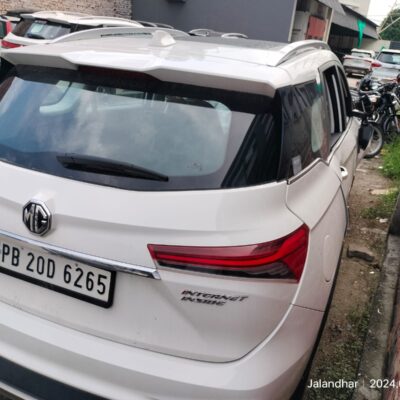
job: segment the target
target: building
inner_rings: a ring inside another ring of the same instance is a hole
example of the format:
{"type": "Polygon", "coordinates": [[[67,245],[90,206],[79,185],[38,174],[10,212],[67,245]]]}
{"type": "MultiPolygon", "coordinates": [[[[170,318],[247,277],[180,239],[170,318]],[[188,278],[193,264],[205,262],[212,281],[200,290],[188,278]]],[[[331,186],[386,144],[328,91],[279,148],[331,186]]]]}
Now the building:
{"type": "Polygon", "coordinates": [[[224,32],[241,32],[253,39],[261,39],[274,41],[287,42],[310,38],[327,40],[334,12],[344,13],[338,0],[282,0],[276,1],[256,0],[133,0],[133,11],[134,19],[167,23],[181,30],[189,31],[195,28],[206,28],[224,32]]]}
{"type": "Polygon", "coordinates": [[[340,2],[344,5],[365,16],[369,15],[368,14],[369,7],[370,3],[371,0],[340,0],[340,2]]]}
{"type": "Polygon", "coordinates": [[[352,48],[362,47],[377,50],[381,47],[378,43],[377,24],[367,18],[350,7],[343,5],[343,8],[346,14],[341,14],[335,13],[333,17],[328,43],[333,50],[339,55],[349,53],[352,48]],[[362,33],[362,39],[360,44],[360,25],[364,27],[362,33]]]}
{"type": "Polygon", "coordinates": [[[130,0],[93,0],[89,1],[73,0],[0,0],[0,13],[3,13],[8,10],[30,8],[28,9],[47,10],[74,11],[97,15],[117,16],[120,17],[131,18],[132,12],[132,4],[130,0]]]}
{"type": "Polygon", "coordinates": [[[288,42],[306,39],[318,39],[327,41],[338,54],[347,52],[358,44],[359,32],[358,20],[366,23],[362,36],[369,42],[370,46],[375,46],[371,41],[377,40],[376,25],[355,9],[367,12],[370,0],[339,0],[352,6],[341,5],[338,0],[213,0],[93,0],[85,2],[78,0],[0,0],[0,13],[12,9],[31,8],[41,10],[79,11],[94,15],[102,15],[117,16],[139,20],[144,20],[167,23],[185,31],[189,31],[195,28],[207,28],[222,32],[238,32],[246,34],[249,38],[283,42],[288,42]]]}

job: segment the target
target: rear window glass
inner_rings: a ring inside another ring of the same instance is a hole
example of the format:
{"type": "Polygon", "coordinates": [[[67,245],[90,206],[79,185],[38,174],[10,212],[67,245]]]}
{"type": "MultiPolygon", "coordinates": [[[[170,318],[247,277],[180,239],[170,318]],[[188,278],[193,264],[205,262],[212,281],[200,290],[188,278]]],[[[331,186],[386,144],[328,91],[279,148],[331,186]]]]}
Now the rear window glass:
{"type": "Polygon", "coordinates": [[[326,159],[329,153],[329,121],[327,104],[322,93],[322,86],[316,82],[310,82],[281,90],[283,109],[284,153],[282,158],[280,175],[285,178],[289,178],[299,173],[316,159],[326,159]]]}
{"type": "Polygon", "coordinates": [[[384,63],[395,64],[400,64],[400,54],[396,53],[389,53],[383,52],[379,54],[380,55],[376,58],[380,61],[384,63]]]}
{"type": "Polygon", "coordinates": [[[74,72],[54,69],[21,67],[15,76],[7,78],[0,87],[0,124],[3,128],[0,133],[0,159],[28,168],[74,179],[129,189],[159,190],[194,189],[244,186],[263,183],[276,179],[280,138],[277,120],[279,113],[272,109],[273,99],[262,96],[162,82],[141,74],[111,76],[107,71],[74,72]],[[64,156],[79,158],[81,165],[67,165],[62,162],[64,156]],[[136,176],[130,166],[153,173],[154,177],[136,176]],[[126,176],[119,166],[129,168],[131,176],[126,176]]]}
{"type": "Polygon", "coordinates": [[[6,21],[0,21],[0,37],[1,39],[5,37],[7,34],[6,21]]]}
{"type": "Polygon", "coordinates": [[[49,40],[54,39],[67,34],[71,33],[71,26],[67,24],[56,23],[44,20],[33,20],[27,19],[19,22],[13,32],[17,36],[35,39],[49,40]]]}
{"type": "Polygon", "coordinates": [[[367,53],[359,52],[353,52],[352,51],[351,56],[362,58],[372,58],[371,54],[367,53]]]}

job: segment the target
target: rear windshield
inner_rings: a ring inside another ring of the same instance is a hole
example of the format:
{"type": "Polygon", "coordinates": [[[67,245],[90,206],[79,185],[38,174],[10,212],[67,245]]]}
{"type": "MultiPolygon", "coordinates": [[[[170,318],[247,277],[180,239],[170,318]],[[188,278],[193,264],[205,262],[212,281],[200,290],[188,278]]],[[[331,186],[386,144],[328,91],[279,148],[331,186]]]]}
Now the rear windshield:
{"type": "Polygon", "coordinates": [[[395,64],[400,64],[400,54],[398,53],[393,53],[383,52],[379,54],[377,58],[378,60],[384,63],[395,64]]]}
{"type": "Polygon", "coordinates": [[[8,33],[7,30],[7,22],[5,21],[0,21],[0,39],[4,38],[7,34],[8,33]]]}
{"type": "Polygon", "coordinates": [[[126,189],[145,190],[211,189],[225,187],[242,187],[276,180],[280,149],[280,109],[273,99],[263,96],[163,82],[141,74],[96,70],[69,71],[43,68],[19,67],[0,85],[0,160],[23,167],[67,178],[126,189]]]}
{"type": "Polygon", "coordinates": [[[372,58],[371,54],[367,53],[359,52],[355,52],[355,51],[351,53],[351,56],[362,58],[372,58]]]}
{"type": "Polygon", "coordinates": [[[22,20],[18,23],[12,33],[18,36],[35,39],[48,40],[54,39],[70,33],[71,33],[71,26],[67,24],[63,24],[44,20],[32,19],[25,19],[27,20],[22,20]]]}

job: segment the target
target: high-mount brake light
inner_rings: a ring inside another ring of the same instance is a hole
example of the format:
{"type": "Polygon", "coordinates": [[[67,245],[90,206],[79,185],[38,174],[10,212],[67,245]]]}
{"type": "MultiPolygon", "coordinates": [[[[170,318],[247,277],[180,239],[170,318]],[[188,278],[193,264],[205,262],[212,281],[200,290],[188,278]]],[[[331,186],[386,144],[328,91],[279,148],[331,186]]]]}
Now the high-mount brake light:
{"type": "Polygon", "coordinates": [[[3,39],[1,43],[2,48],[7,49],[11,49],[21,47],[22,45],[14,43],[8,41],[3,39]]]}
{"type": "Polygon", "coordinates": [[[208,273],[255,278],[272,279],[287,279],[298,282],[302,275],[307,255],[309,231],[308,226],[304,225],[285,237],[272,241],[258,244],[239,246],[215,247],[179,246],[149,244],[148,248],[154,261],[159,266],[208,273]]]}

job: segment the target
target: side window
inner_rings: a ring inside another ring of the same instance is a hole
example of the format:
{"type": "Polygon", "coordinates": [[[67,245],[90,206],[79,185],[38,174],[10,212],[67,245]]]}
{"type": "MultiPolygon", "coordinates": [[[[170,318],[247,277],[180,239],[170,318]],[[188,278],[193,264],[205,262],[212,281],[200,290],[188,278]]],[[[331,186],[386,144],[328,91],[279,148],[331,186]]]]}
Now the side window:
{"type": "Polygon", "coordinates": [[[319,158],[326,159],[329,153],[329,134],[330,130],[328,114],[328,106],[323,96],[322,86],[315,81],[284,89],[281,94],[283,113],[284,146],[280,175],[283,179],[296,175],[315,160],[319,158]]]}
{"type": "Polygon", "coordinates": [[[330,144],[332,147],[340,137],[341,133],[345,131],[347,126],[349,110],[351,100],[349,94],[347,83],[342,72],[339,68],[333,66],[322,72],[322,75],[325,89],[324,94],[328,105],[330,124],[330,144]]]}
{"type": "Polygon", "coordinates": [[[352,108],[352,100],[347,80],[344,72],[341,68],[337,67],[337,68],[339,75],[339,80],[342,88],[342,92],[344,96],[346,115],[346,121],[348,122],[349,115],[351,114],[352,108]]]}

